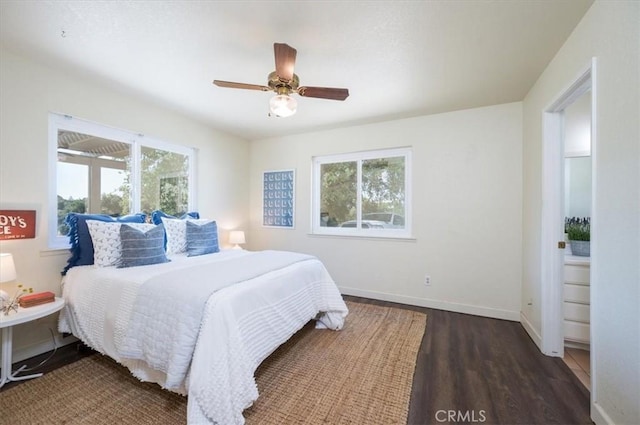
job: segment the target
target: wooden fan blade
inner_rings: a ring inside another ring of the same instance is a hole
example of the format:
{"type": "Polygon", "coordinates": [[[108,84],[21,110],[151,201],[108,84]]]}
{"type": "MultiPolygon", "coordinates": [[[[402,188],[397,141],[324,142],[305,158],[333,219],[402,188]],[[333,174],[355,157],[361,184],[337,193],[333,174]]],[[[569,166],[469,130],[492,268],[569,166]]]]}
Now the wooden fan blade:
{"type": "Polygon", "coordinates": [[[269,87],[260,85],[241,83],[224,81],[218,80],[214,80],[212,83],[220,87],[232,88],[243,89],[253,90],[266,91],[270,91],[271,89],[269,87]]]}
{"type": "Polygon", "coordinates": [[[349,95],[348,89],[340,88],[314,87],[300,87],[297,91],[300,96],[327,99],[344,101],[349,95]]]}
{"type": "Polygon", "coordinates": [[[274,53],[275,57],[276,73],[281,80],[288,82],[293,79],[294,69],[297,52],[295,48],[283,43],[274,43],[274,53]]]}

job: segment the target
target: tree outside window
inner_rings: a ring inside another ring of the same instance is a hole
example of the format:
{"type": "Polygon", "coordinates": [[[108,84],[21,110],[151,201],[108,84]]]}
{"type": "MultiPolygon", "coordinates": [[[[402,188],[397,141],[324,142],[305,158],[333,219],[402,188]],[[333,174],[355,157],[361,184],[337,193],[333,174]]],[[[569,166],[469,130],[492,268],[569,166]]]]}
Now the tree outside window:
{"type": "Polygon", "coordinates": [[[194,208],[191,197],[191,169],[195,153],[192,149],[154,141],[140,135],[53,113],[50,116],[50,139],[55,148],[55,155],[52,159],[55,163],[55,182],[52,186],[52,205],[55,211],[50,211],[50,217],[55,219],[50,230],[49,245],[53,248],[68,246],[68,228],[63,221],[69,212],[106,214],[115,217],[140,212],[149,213],[159,209],[170,215],[179,216],[194,208]],[[132,164],[133,158],[139,158],[139,164],[132,164]]]}
{"type": "Polygon", "coordinates": [[[409,209],[409,200],[407,184],[410,170],[410,149],[394,149],[314,158],[314,197],[313,232],[321,234],[338,234],[388,236],[399,237],[410,235],[410,231],[407,218],[409,209]]]}

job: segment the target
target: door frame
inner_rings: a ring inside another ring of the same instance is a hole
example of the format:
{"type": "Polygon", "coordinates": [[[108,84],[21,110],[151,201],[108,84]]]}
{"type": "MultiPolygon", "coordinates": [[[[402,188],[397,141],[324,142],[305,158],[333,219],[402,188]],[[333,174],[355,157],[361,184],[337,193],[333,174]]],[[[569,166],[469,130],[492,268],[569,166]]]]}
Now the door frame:
{"type": "MultiPolygon", "coordinates": [[[[592,58],[591,62],[567,88],[561,92],[543,112],[542,193],[541,254],[541,351],[548,356],[564,357],[563,305],[564,265],[564,250],[557,248],[558,242],[564,240],[564,123],[564,110],[586,92],[591,90],[591,150],[592,172],[591,227],[597,226],[595,187],[596,189],[596,160],[597,156],[596,107],[597,103],[596,76],[596,58],[592,58]]],[[[595,401],[595,373],[596,357],[594,348],[597,342],[594,332],[592,317],[593,307],[598,301],[592,297],[590,301],[590,349],[592,383],[591,396],[595,401]]],[[[598,283],[593,279],[597,255],[597,242],[592,231],[591,245],[590,288],[592,294],[598,283]]]]}

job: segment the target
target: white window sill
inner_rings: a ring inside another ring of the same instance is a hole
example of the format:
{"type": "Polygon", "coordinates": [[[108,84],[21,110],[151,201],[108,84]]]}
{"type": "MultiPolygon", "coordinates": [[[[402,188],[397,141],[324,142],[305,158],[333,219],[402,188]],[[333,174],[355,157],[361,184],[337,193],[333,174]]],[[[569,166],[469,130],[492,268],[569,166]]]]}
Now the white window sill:
{"type": "Polygon", "coordinates": [[[310,237],[327,238],[350,239],[363,240],[388,241],[393,242],[415,242],[418,240],[414,237],[390,236],[364,235],[345,234],[343,235],[339,234],[317,233],[306,233],[310,237]]]}

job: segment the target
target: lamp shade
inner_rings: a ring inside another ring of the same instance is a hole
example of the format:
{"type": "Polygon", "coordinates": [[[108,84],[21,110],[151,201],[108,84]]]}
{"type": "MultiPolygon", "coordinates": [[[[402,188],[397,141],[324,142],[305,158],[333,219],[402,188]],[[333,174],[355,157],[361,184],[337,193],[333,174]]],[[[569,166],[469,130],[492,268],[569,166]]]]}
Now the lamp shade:
{"type": "Polygon", "coordinates": [[[16,279],[16,272],[12,254],[8,253],[0,253],[0,283],[12,281],[16,279]]]}
{"type": "Polygon", "coordinates": [[[244,244],[245,242],[245,236],[244,231],[231,231],[229,237],[229,243],[234,244],[244,244]]]}
{"type": "Polygon", "coordinates": [[[271,113],[278,117],[288,117],[296,113],[297,109],[297,101],[293,98],[285,94],[281,94],[273,97],[270,101],[270,109],[271,113]]]}

